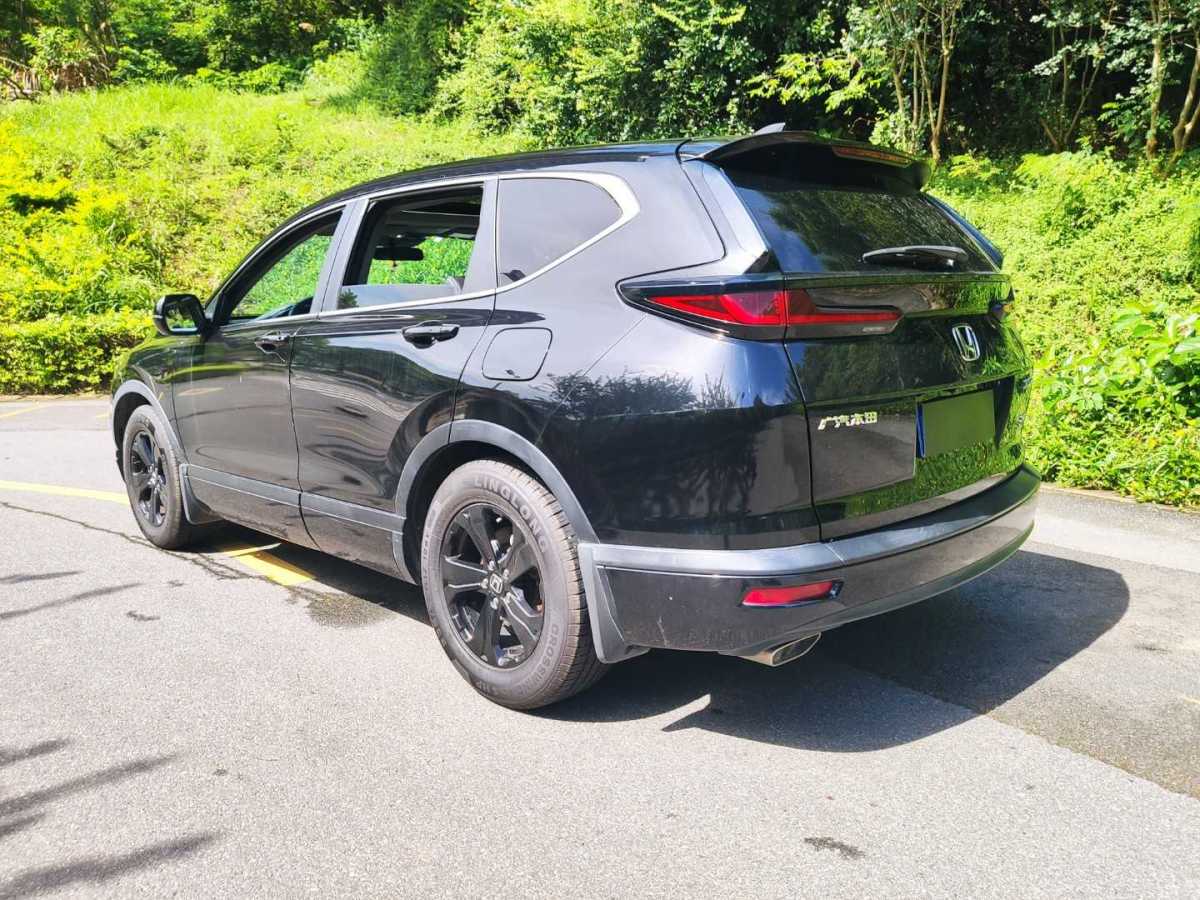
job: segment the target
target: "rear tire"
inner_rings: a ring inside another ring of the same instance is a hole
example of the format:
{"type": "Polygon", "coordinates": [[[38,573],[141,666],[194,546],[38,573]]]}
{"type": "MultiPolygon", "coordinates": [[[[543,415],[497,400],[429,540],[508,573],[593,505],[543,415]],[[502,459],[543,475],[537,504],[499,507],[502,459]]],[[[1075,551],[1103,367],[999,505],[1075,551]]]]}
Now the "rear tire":
{"type": "Polygon", "coordinates": [[[185,518],[179,463],[169,439],[167,426],[158,413],[148,405],[141,405],[133,411],[126,425],[122,445],[122,466],[131,507],[136,521],[146,538],[160,548],[170,550],[181,549],[195,542],[206,529],[190,524],[185,518]]]}
{"type": "Polygon", "coordinates": [[[594,649],[573,531],[556,499],[543,485],[517,467],[494,460],[479,460],[455,469],[437,490],[428,511],[421,546],[421,571],[427,609],[441,645],[462,676],[480,693],[499,704],[516,709],[531,709],[555,703],[592,686],[608,668],[598,660],[594,649]]]}

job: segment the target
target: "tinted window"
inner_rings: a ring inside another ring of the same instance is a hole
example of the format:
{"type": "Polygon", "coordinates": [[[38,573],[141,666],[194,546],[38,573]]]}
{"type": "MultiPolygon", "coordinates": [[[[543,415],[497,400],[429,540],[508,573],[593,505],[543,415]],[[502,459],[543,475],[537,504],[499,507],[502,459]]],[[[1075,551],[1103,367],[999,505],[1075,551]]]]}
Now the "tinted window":
{"type": "Polygon", "coordinates": [[[374,202],[365,216],[338,295],[338,309],[344,309],[453,296],[470,290],[472,256],[479,225],[483,189],[472,187],[424,194],[407,194],[374,202]]]}
{"type": "Polygon", "coordinates": [[[973,240],[940,208],[883,164],[844,163],[824,148],[782,148],[748,155],[726,169],[726,173],[786,272],[878,271],[893,267],[864,263],[861,258],[865,252],[891,247],[922,244],[960,247],[969,254],[965,269],[978,272],[994,270],[973,240]]]}
{"type": "Polygon", "coordinates": [[[620,207],[606,191],[591,182],[559,178],[520,178],[501,181],[499,185],[499,217],[498,268],[502,284],[517,281],[532,274],[578,247],[617,221],[621,213],[620,207]]]}
{"type": "Polygon", "coordinates": [[[227,319],[231,322],[280,318],[311,313],[311,303],[341,212],[319,219],[287,235],[232,288],[230,300],[234,305],[227,319]]]}

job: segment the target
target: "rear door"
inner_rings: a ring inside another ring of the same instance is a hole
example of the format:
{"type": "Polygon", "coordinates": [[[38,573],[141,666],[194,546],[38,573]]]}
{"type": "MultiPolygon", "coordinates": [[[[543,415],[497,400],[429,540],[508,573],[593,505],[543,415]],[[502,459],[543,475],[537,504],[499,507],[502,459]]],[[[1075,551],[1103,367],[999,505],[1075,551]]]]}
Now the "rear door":
{"type": "Polygon", "coordinates": [[[1007,277],[997,272],[988,251],[922,191],[902,159],[892,166],[879,151],[797,142],[768,145],[723,159],[720,165],[769,247],[796,306],[818,314],[791,316],[784,341],[809,418],[814,503],[825,539],[882,526],[941,507],[988,487],[1016,469],[1022,461],[1019,433],[1029,393],[1029,361],[1006,315],[1011,294],[1007,277]],[[864,253],[913,245],[961,249],[957,261],[898,253],[864,262],[864,253]],[[830,328],[827,310],[841,310],[845,325],[830,328]]]}
{"type": "Polygon", "coordinates": [[[341,243],[324,306],[315,322],[307,325],[292,344],[292,407],[298,451],[302,509],[308,530],[322,550],[394,573],[393,539],[403,524],[395,504],[399,477],[414,445],[434,428],[451,420],[461,373],[492,316],[495,299],[495,182],[481,182],[380,195],[357,203],[346,240],[341,243]]]}

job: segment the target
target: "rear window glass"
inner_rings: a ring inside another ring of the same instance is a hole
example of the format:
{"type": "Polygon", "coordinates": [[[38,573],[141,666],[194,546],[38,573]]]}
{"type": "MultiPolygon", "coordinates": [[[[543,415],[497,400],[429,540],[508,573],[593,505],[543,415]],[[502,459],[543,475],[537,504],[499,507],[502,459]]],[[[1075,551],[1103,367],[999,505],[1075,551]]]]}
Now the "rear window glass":
{"type": "Polygon", "coordinates": [[[817,154],[812,147],[796,148],[785,147],[750,154],[725,167],[725,171],[777,258],[783,271],[808,273],[898,270],[912,272],[911,268],[862,262],[863,253],[884,248],[923,244],[961,247],[969,256],[964,271],[994,271],[993,267],[975,243],[956,223],[918,190],[882,165],[847,164],[827,151],[817,154]]]}
{"type": "Polygon", "coordinates": [[[594,237],[619,219],[620,207],[605,190],[589,182],[564,178],[518,178],[502,180],[499,186],[499,217],[498,268],[501,284],[519,281],[560,258],[594,237]]]}

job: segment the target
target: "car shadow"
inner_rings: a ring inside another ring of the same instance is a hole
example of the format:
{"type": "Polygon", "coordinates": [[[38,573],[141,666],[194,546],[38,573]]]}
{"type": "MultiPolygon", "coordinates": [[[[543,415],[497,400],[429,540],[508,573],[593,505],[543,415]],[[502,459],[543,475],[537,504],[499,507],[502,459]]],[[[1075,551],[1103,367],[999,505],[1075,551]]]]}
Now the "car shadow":
{"type": "Polygon", "coordinates": [[[687,712],[664,727],[669,731],[693,728],[790,747],[839,752],[866,752],[915,741],[984,713],[1009,700],[1088,647],[1123,617],[1130,598],[1124,579],[1113,570],[1023,550],[1004,565],[962,587],[919,604],[830,631],[808,656],[776,670],[740,659],[697,653],[656,651],[615,667],[595,688],[539,713],[553,719],[600,722],[664,716],[688,707],[687,712]],[[911,690],[880,690],[879,677],[911,690]]]}
{"type": "MultiPolygon", "coordinates": [[[[215,553],[230,545],[267,546],[271,556],[309,574],[312,581],[286,586],[291,600],[303,603],[315,623],[334,628],[352,628],[381,623],[396,613],[428,625],[428,618],[422,594],[418,588],[399,579],[313,549],[275,539],[237,525],[223,524],[195,552],[201,554],[215,553]]],[[[248,571],[244,577],[257,577],[248,571]]]]}
{"type": "MultiPolygon", "coordinates": [[[[1122,576],[1113,570],[1024,549],[1001,566],[962,587],[915,605],[829,631],[809,655],[776,670],[740,659],[705,653],[655,651],[613,667],[601,682],[583,694],[533,714],[566,721],[612,722],[664,716],[687,709],[664,727],[670,731],[694,728],[791,747],[859,753],[914,741],[986,713],[1013,698],[1092,644],[1125,615],[1130,592],[1122,576]],[[880,690],[880,677],[909,690],[880,690]]],[[[385,622],[396,613],[429,624],[420,590],[396,579],[310,549],[284,543],[270,553],[311,573],[316,584],[289,588],[292,598],[304,601],[314,621],[329,627],[353,627],[385,622]]],[[[263,536],[236,528],[230,534],[261,542],[263,536]]]]}

